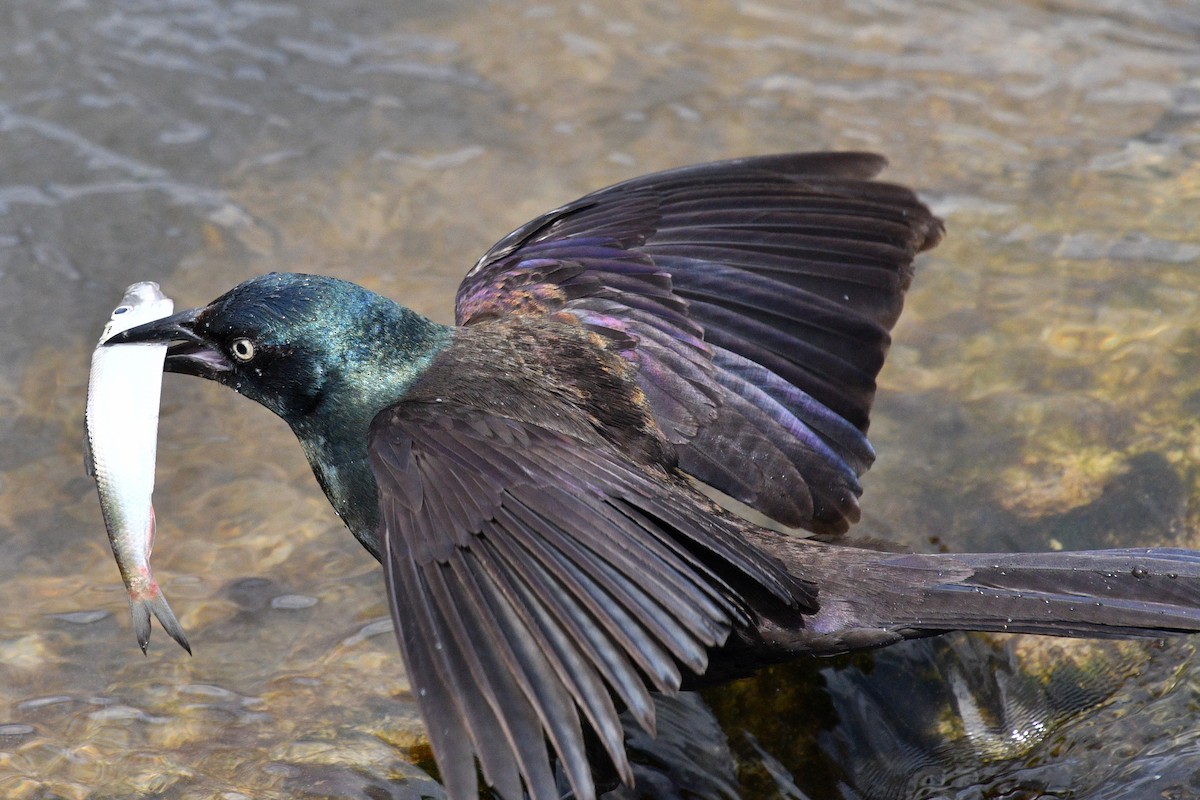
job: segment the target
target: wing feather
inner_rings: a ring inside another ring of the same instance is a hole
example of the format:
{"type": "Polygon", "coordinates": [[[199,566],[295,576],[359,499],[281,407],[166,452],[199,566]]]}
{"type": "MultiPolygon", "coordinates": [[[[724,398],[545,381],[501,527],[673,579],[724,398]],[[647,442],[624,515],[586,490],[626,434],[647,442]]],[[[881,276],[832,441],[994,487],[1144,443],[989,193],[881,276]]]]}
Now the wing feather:
{"type": "MultiPolygon", "coordinates": [[[[520,596],[525,602],[525,606],[535,611],[544,611],[547,619],[552,619],[573,653],[587,659],[606,680],[619,699],[630,711],[641,726],[649,731],[654,731],[654,707],[645,684],[624,650],[598,627],[583,606],[557,582],[540,580],[542,565],[501,537],[489,537],[488,544],[502,561],[496,564],[497,574],[512,587],[514,596],[520,596]]],[[[599,720],[605,727],[613,724],[614,716],[602,715],[599,720]]],[[[593,727],[601,731],[601,725],[593,719],[593,727]]]]}
{"type": "Polygon", "coordinates": [[[793,608],[815,609],[812,588],[746,542],[732,523],[714,517],[671,484],[647,474],[604,445],[451,403],[409,402],[385,410],[373,422],[368,451],[379,494],[386,573],[393,614],[415,694],[451,797],[475,796],[474,756],[499,797],[554,797],[550,753],[558,757],[578,798],[594,797],[584,726],[595,733],[622,778],[632,779],[618,717],[618,703],[650,732],[655,724],[648,688],[677,692],[685,672],[704,673],[710,647],[721,645],[734,627],[752,624],[735,583],[757,586],[793,608]],[[721,565],[729,580],[708,565],[721,565]]]}
{"type": "Polygon", "coordinates": [[[942,224],[905,188],[870,180],[885,163],[879,156],[859,153],[815,153],[760,157],[695,166],[638,178],[588,195],[513,231],[487,253],[464,279],[455,305],[458,322],[466,325],[511,314],[568,314],[606,339],[637,367],[637,380],[656,422],[677,450],[681,468],[781,522],[827,533],[843,532],[858,516],[859,476],[875,457],[865,435],[878,374],[910,281],[913,257],[939,240],[942,224]]]}

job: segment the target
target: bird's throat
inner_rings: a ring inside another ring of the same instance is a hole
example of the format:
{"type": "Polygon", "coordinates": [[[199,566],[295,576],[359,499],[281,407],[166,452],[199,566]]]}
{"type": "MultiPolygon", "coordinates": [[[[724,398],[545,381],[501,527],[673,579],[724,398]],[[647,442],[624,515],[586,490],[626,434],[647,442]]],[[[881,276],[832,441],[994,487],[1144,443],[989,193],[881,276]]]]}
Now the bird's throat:
{"type": "Polygon", "coordinates": [[[335,511],[358,540],[376,557],[380,558],[378,492],[368,463],[367,444],[370,423],[379,412],[401,401],[412,384],[452,340],[455,329],[435,323],[395,303],[388,313],[372,323],[370,335],[358,340],[363,346],[347,349],[343,363],[330,374],[319,403],[309,413],[287,420],[301,443],[313,472],[335,511]]]}

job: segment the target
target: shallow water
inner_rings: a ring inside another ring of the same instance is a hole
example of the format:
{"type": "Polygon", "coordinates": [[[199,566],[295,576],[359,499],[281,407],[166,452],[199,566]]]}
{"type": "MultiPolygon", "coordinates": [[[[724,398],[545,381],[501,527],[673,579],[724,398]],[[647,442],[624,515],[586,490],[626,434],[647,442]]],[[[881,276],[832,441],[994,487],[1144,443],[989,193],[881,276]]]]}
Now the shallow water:
{"type": "MultiPolygon", "coordinates": [[[[428,756],[389,626],[378,568],[334,519],[283,423],[218,386],[176,376],[166,379],[158,465],[156,571],[196,650],[189,659],[156,628],[147,658],[138,653],[91,484],[81,470],[82,409],[90,349],[125,284],[154,278],[182,306],[203,304],[243,278],[271,270],[316,271],[354,280],[445,322],[459,277],[487,246],[524,220],[593,188],[658,168],[742,154],[815,148],[875,149],[893,161],[887,177],[915,186],[947,221],[948,239],[922,262],[882,380],[872,437],[880,458],[865,480],[863,533],[926,549],[1022,549],[1200,542],[1200,48],[1200,14],[1190,2],[838,3],[736,2],[528,3],[267,2],[10,0],[0,11],[0,793],[7,797],[413,797],[437,790],[421,770],[428,756]]],[[[1130,797],[1200,794],[1196,666],[1189,644],[1060,650],[1048,641],[1023,638],[784,668],[710,696],[742,765],[747,797],[764,790],[762,761],[744,730],[811,796],[1130,797]],[[1069,670],[1086,691],[1029,702],[1001,734],[975,719],[953,675],[1030,676],[1051,687],[1069,670]],[[937,736],[896,733],[905,697],[943,714],[937,736]],[[926,663],[921,691],[887,695],[909,658],[926,663]]]]}

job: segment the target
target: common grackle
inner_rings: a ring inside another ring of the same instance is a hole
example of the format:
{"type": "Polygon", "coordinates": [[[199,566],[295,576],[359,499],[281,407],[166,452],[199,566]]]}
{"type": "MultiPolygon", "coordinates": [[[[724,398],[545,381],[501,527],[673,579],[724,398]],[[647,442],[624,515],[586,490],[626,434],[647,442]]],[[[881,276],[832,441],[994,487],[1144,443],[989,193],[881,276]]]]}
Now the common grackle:
{"type": "Polygon", "coordinates": [[[959,629],[1127,637],[1200,630],[1200,553],[1167,549],[1038,554],[895,554],[849,546],[836,537],[859,518],[859,477],[875,457],[865,436],[878,373],[919,252],[937,244],[943,225],[905,188],[872,180],[885,161],[868,153],[812,153],[749,158],[671,170],[605,188],[540,217],[506,236],[471,269],[457,292],[455,327],[442,326],[352,283],[314,275],[270,274],[244,282],[207,306],[129,330],[111,342],[171,342],[165,369],[216,380],[265,405],[289,422],[337,515],[382,565],[403,656],[450,798],[477,796],[476,758],[486,781],[502,798],[557,798],[551,756],[558,758],[578,799],[596,795],[589,746],[625,784],[633,780],[617,715],[624,708],[648,731],[655,729],[651,694],[744,674],[763,664],[810,654],[831,654],[959,629]],[[693,481],[708,484],[775,520],[822,534],[819,541],[765,530],[717,506],[693,481]]]}

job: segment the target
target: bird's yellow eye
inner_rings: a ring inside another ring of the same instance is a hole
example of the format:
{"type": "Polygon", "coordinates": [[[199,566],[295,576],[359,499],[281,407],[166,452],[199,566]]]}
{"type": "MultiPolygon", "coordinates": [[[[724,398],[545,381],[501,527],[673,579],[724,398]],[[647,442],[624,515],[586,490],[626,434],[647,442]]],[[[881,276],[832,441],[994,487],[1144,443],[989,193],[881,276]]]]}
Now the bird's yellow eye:
{"type": "Polygon", "coordinates": [[[230,347],[230,350],[234,358],[241,362],[248,362],[255,356],[255,347],[251,340],[247,338],[238,338],[233,341],[230,347]]]}

